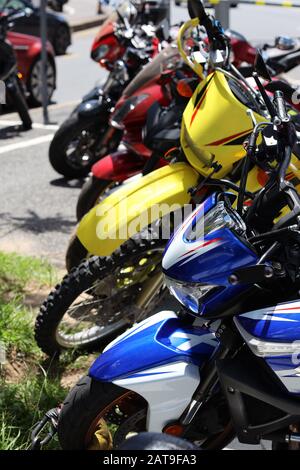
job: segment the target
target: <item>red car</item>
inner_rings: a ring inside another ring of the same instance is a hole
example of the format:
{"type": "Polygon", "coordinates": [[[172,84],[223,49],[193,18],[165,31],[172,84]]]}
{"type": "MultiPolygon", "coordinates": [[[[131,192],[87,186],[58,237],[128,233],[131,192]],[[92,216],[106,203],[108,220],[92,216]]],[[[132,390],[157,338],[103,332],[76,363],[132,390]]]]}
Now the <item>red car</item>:
{"type": "MultiPolygon", "coordinates": [[[[41,40],[37,37],[31,36],[9,31],[8,34],[8,39],[13,46],[16,53],[19,72],[22,74],[22,79],[28,94],[30,104],[35,105],[40,105],[42,101],[41,88],[41,51],[42,47],[41,40]]],[[[48,92],[49,102],[56,87],[56,75],[55,54],[52,46],[49,42],[47,43],[48,59],[47,76],[48,92]]]]}

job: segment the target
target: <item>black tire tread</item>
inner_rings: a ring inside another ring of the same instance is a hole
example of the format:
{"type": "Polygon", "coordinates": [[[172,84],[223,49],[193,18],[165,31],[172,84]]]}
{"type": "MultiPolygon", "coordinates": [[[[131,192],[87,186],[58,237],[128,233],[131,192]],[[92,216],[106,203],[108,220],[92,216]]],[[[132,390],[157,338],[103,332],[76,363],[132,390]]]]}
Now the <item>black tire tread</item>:
{"type": "Polygon", "coordinates": [[[82,188],[77,202],[76,212],[77,216],[77,220],[80,221],[94,206],[96,202],[99,197],[112,182],[108,180],[99,179],[92,175],[85,183],[82,188]]]}
{"type": "MultiPolygon", "coordinates": [[[[56,341],[55,334],[57,327],[68,307],[72,304],[79,294],[86,290],[93,282],[104,277],[113,270],[114,266],[122,266],[126,260],[139,251],[145,251],[165,245],[165,241],[160,239],[145,239],[143,232],[136,235],[134,239],[130,239],[125,243],[109,257],[92,257],[82,263],[63,278],[62,282],[55,287],[41,306],[40,311],[36,319],[35,328],[35,338],[38,345],[44,353],[50,356],[56,355],[60,353],[60,347],[56,341]]],[[[99,346],[103,342],[105,345],[110,338],[106,337],[100,341],[92,342],[82,348],[88,350],[99,346]]]]}
{"type": "Polygon", "coordinates": [[[60,444],[63,450],[83,450],[85,447],[85,438],[91,424],[97,415],[108,405],[126,392],[126,390],[111,383],[99,382],[87,376],[81,378],[77,384],[71,390],[64,401],[60,412],[58,426],[58,436],[60,444]]]}
{"type": "Polygon", "coordinates": [[[95,117],[88,119],[82,120],[76,111],[62,124],[55,134],[51,142],[49,149],[49,161],[55,171],[67,178],[81,178],[87,176],[92,165],[76,169],[69,165],[66,159],[65,149],[67,145],[77,132],[86,128],[95,126],[95,130],[100,125],[95,117]]]}

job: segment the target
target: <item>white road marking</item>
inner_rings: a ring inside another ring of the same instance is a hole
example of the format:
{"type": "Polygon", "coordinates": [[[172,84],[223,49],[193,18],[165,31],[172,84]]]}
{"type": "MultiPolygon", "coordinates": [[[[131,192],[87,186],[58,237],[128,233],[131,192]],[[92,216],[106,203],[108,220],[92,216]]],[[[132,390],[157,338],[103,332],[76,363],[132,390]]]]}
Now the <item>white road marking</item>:
{"type": "MultiPolygon", "coordinates": [[[[60,126],[58,125],[53,125],[51,124],[47,125],[40,123],[33,123],[32,127],[33,129],[52,130],[58,130],[60,126]]],[[[20,125],[23,123],[21,121],[17,121],[5,120],[0,119],[0,126],[5,126],[3,127],[11,126],[15,126],[20,125]]]]}
{"type": "Polygon", "coordinates": [[[0,154],[4,154],[5,153],[30,147],[42,144],[48,142],[52,140],[54,136],[54,134],[48,134],[48,135],[35,138],[21,142],[4,146],[4,147],[0,148],[0,154]]]}

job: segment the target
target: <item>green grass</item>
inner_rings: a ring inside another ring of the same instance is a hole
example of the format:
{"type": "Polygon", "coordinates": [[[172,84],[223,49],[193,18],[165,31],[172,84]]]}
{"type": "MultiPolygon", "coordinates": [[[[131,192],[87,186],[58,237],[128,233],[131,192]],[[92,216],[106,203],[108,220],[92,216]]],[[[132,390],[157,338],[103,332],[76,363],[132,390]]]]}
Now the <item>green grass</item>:
{"type": "Polygon", "coordinates": [[[46,261],[31,257],[26,257],[15,254],[7,254],[0,251],[0,279],[6,281],[1,285],[0,283],[0,292],[7,289],[20,293],[26,286],[30,282],[35,282],[41,285],[53,285],[56,278],[55,272],[51,265],[46,261]]]}
{"type": "MultiPolygon", "coordinates": [[[[72,354],[67,355],[61,365],[45,362],[45,358],[39,350],[34,341],[33,330],[34,313],[31,308],[25,305],[24,301],[27,289],[33,290],[33,286],[38,291],[40,287],[51,287],[55,282],[56,274],[52,267],[46,262],[34,258],[24,257],[13,254],[0,253],[0,340],[6,351],[8,365],[2,366],[0,377],[0,450],[16,450],[28,448],[31,428],[41,417],[45,412],[61,403],[67,392],[60,384],[60,376],[73,360],[72,354]],[[15,377],[9,376],[8,371],[10,366],[10,371],[19,370],[15,377]]],[[[52,447],[57,448],[58,444],[54,441],[52,447]]]]}
{"type": "Polygon", "coordinates": [[[46,285],[50,287],[53,283],[55,278],[55,273],[52,267],[47,263],[34,258],[20,256],[13,254],[0,253],[0,341],[9,351],[13,348],[25,354],[34,354],[38,352],[33,336],[32,319],[32,314],[31,310],[23,305],[23,301],[26,287],[33,284],[38,288],[46,285]]]}

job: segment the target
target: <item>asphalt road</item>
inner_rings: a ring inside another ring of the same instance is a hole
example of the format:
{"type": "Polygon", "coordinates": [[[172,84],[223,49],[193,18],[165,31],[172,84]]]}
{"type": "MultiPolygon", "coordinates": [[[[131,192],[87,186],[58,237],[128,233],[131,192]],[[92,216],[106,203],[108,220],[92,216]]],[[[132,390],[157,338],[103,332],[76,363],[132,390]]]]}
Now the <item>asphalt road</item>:
{"type": "MultiPolygon", "coordinates": [[[[48,162],[48,151],[49,143],[58,125],[65,119],[81,96],[90,90],[97,80],[103,79],[105,72],[90,59],[89,54],[90,48],[97,29],[74,34],[72,46],[66,56],[57,58],[58,76],[58,88],[54,96],[54,103],[49,109],[52,125],[47,127],[42,126],[42,114],[40,109],[31,110],[37,128],[25,133],[20,131],[16,114],[8,114],[0,117],[0,161],[1,169],[0,192],[0,249],[45,257],[49,259],[60,268],[64,268],[64,254],[70,235],[75,227],[75,206],[82,181],[74,181],[67,183],[54,172],[48,162]]],[[[231,27],[241,32],[255,42],[270,40],[276,35],[283,34],[300,35],[300,10],[249,6],[243,6],[231,11],[231,27]]],[[[172,8],[172,21],[177,22],[187,18],[186,8],[172,8]]],[[[229,448],[245,448],[237,443],[229,448]]],[[[292,77],[298,79],[300,75],[297,70],[292,77]]]]}

